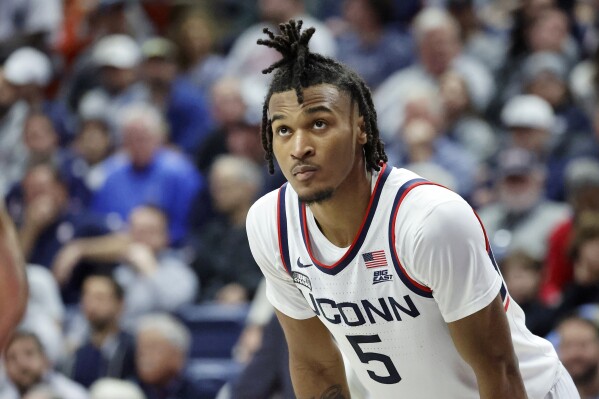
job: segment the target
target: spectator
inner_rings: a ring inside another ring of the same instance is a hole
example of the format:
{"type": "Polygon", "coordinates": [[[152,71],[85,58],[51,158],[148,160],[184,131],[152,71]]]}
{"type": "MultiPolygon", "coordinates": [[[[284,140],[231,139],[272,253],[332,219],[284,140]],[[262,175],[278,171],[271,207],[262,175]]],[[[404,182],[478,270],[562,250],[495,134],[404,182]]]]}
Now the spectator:
{"type": "Polygon", "coordinates": [[[88,388],[97,380],[103,377],[110,377],[124,379],[131,379],[135,377],[134,351],[134,344],[133,337],[128,333],[120,329],[119,324],[123,308],[124,292],[122,287],[111,277],[104,275],[93,275],[86,278],[82,288],[81,307],[89,327],[89,335],[86,340],[75,352],[70,360],[67,375],[75,381],[88,388]]]}
{"type": "Polygon", "coordinates": [[[202,285],[201,300],[215,300],[222,303],[236,303],[249,301],[253,296],[261,279],[261,275],[250,252],[245,229],[245,220],[249,209],[262,188],[262,175],[259,167],[250,160],[235,156],[223,155],[215,160],[210,172],[210,192],[213,204],[220,217],[211,222],[205,227],[198,231],[195,244],[196,259],[193,265],[202,285]]]}
{"type": "Polygon", "coordinates": [[[477,0],[448,0],[446,3],[448,10],[458,23],[460,27],[461,36],[461,40],[464,44],[464,53],[478,60],[486,66],[492,73],[496,73],[504,64],[507,51],[507,45],[501,35],[484,25],[480,17],[483,13],[477,10],[477,0]]]}
{"type": "Polygon", "coordinates": [[[107,219],[90,214],[86,210],[69,208],[67,189],[60,173],[49,164],[43,163],[38,165],[33,165],[26,173],[21,184],[23,196],[23,202],[8,200],[7,209],[18,226],[19,238],[23,251],[28,262],[37,264],[50,268],[56,255],[62,246],[74,238],[95,236],[105,234],[110,231],[107,219]]]}
{"type": "Polygon", "coordinates": [[[58,255],[55,267],[55,275],[60,283],[67,282],[75,266],[81,261],[100,261],[121,262],[114,271],[115,279],[122,285],[125,293],[123,323],[125,327],[131,328],[141,315],[154,311],[173,311],[184,304],[189,303],[196,297],[198,282],[194,273],[169,246],[167,217],[160,209],[150,206],[139,206],[132,211],[129,217],[127,232],[102,237],[72,241],[58,255]]]}
{"type": "Polygon", "coordinates": [[[555,305],[560,302],[563,287],[572,280],[574,267],[568,253],[570,244],[575,227],[581,220],[580,215],[586,211],[599,211],[599,162],[589,158],[572,161],[566,168],[566,188],[567,196],[572,212],[571,216],[555,227],[549,238],[547,255],[545,259],[545,276],[540,292],[542,300],[549,305],[555,305]]]}
{"type": "Polygon", "coordinates": [[[390,164],[397,166],[402,166],[426,162],[432,163],[446,170],[456,180],[456,191],[465,197],[469,197],[475,185],[475,178],[477,171],[477,164],[473,157],[462,147],[449,139],[446,135],[445,113],[440,98],[435,90],[425,87],[414,90],[406,96],[405,102],[403,123],[397,133],[398,138],[388,146],[386,150],[390,164]]]}
{"type": "Polygon", "coordinates": [[[4,196],[13,184],[19,181],[23,173],[24,165],[22,161],[25,157],[26,149],[22,139],[22,134],[24,123],[27,113],[27,105],[22,101],[18,101],[17,90],[6,80],[4,68],[0,68],[0,169],[3,171],[0,174],[0,195],[4,196]]]}
{"type": "Polygon", "coordinates": [[[503,258],[500,264],[501,271],[512,299],[522,308],[526,317],[526,325],[533,334],[540,336],[546,336],[550,331],[553,323],[552,314],[549,308],[542,304],[538,298],[539,290],[541,279],[541,263],[522,251],[513,251],[503,258]]]}
{"type": "Polygon", "coordinates": [[[568,216],[568,209],[565,204],[557,203],[544,199],[543,192],[545,176],[543,166],[533,154],[521,148],[510,148],[500,153],[498,157],[499,176],[496,184],[498,195],[497,201],[481,208],[478,213],[485,227],[493,250],[498,259],[515,250],[522,250],[538,262],[544,259],[547,250],[546,243],[552,229],[568,216]]]}
{"type": "Polygon", "coordinates": [[[338,60],[349,66],[358,73],[373,90],[394,72],[411,64],[413,60],[413,44],[410,36],[390,26],[393,10],[392,2],[388,0],[345,0],[343,6],[344,30],[338,34],[337,40],[338,48],[338,60]]]}
{"type": "Polygon", "coordinates": [[[4,360],[7,374],[13,386],[13,393],[6,399],[19,398],[28,393],[29,390],[41,383],[46,384],[57,396],[72,399],[87,399],[88,395],[85,389],[80,385],[67,378],[61,374],[53,371],[50,365],[41,342],[35,334],[24,331],[20,331],[15,333],[9,342],[6,348],[4,360]]]}
{"type": "Polygon", "coordinates": [[[416,17],[413,23],[413,33],[416,44],[418,59],[416,63],[412,66],[396,72],[383,82],[376,91],[373,98],[378,114],[379,127],[383,139],[390,143],[394,134],[402,124],[404,118],[403,111],[407,94],[411,92],[414,87],[427,86],[432,90],[438,89],[439,79],[443,74],[450,70],[459,71],[466,81],[469,94],[473,107],[478,111],[484,111],[492,97],[494,91],[493,82],[490,74],[482,64],[462,52],[460,37],[459,26],[449,13],[439,8],[430,7],[422,10],[416,17]]]}
{"type": "Polygon", "coordinates": [[[147,399],[171,398],[182,399],[197,399],[200,395],[200,391],[193,381],[184,373],[191,339],[189,331],[181,322],[166,314],[151,314],[143,317],[138,324],[136,339],[136,360],[138,376],[147,399]]]}
{"type": "Polygon", "coordinates": [[[45,267],[33,264],[28,264],[26,268],[29,293],[26,312],[19,325],[19,329],[29,331],[35,334],[41,341],[45,349],[46,356],[51,365],[58,365],[64,360],[65,354],[65,349],[63,335],[63,326],[66,311],[60,293],[59,287],[50,271],[45,267]]]}
{"type": "Polygon", "coordinates": [[[188,230],[188,216],[191,204],[198,192],[203,189],[203,180],[193,165],[184,156],[165,147],[166,133],[165,123],[159,112],[149,105],[135,104],[122,110],[120,125],[123,136],[123,148],[127,156],[124,162],[120,163],[108,174],[104,183],[96,192],[92,204],[92,209],[102,214],[115,214],[125,221],[135,207],[146,204],[158,206],[166,212],[169,222],[169,236],[172,244],[180,245],[188,230]]]}
{"type": "Polygon", "coordinates": [[[227,74],[239,77],[248,77],[262,79],[269,79],[266,74],[261,78],[261,71],[278,60],[279,56],[276,50],[266,47],[259,47],[255,46],[256,41],[263,38],[263,30],[266,26],[272,30],[276,30],[279,23],[287,22],[289,19],[302,20],[304,28],[312,27],[316,28],[312,51],[328,56],[334,56],[337,52],[335,40],[331,32],[323,23],[306,13],[305,0],[259,0],[257,4],[261,22],[253,25],[246,29],[235,41],[227,57],[227,74]]]}
{"type": "Polygon", "coordinates": [[[80,176],[84,181],[88,189],[92,192],[96,190],[103,184],[109,169],[109,163],[114,164],[118,163],[125,157],[121,156],[112,158],[114,162],[105,162],[114,151],[114,136],[110,129],[110,124],[107,117],[94,111],[81,110],[79,116],[79,122],[72,146],[73,153],[75,157],[73,168],[76,174],[80,176]]]}
{"type": "MultiPolygon", "coordinates": [[[[72,208],[77,209],[86,208],[89,204],[91,197],[91,193],[84,181],[80,171],[77,167],[75,154],[70,150],[60,146],[58,135],[48,116],[42,113],[36,112],[32,112],[27,117],[25,121],[23,133],[23,139],[26,145],[27,153],[22,162],[26,165],[45,163],[53,164],[59,171],[68,189],[69,200],[69,204],[72,208]]],[[[19,194],[17,193],[9,193],[9,196],[19,194]]]]}
{"type": "Polygon", "coordinates": [[[1,5],[0,18],[0,64],[2,64],[8,55],[18,48],[27,45],[42,48],[50,47],[51,42],[55,39],[62,19],[62,1],[58,0],[38,0],[27,2],[23,2],[19,0],[4,0],[1,5]]]}
{"type": "MultiPolygon", "coordinates": [[[[545,164],[547,172],[545,191],[547,197],[554,200],[563,200],[564,168],[572,155],[565,147],[565,143],[560,143],[557,137],[552,133],[556,123],[555,113],[547,101],[535,95],[518,95],[508,101],[501,112],[501,117],[503,124],[508,130],[507,140],[509,144],[533,152],[538,159],[545,164]]],[[[569,139],[564,137],[564,141],[569,139]]]]}
{"type": "Polygon", "coordinates": [[[440,94],[446,122],[447,137],[460,144],[474,159],[480,163],[488,161],[496,152],[498,145],[496,135],[489,123],[479,115],[472,103],[467,84],[467,78],[463,77],[458,71],[451,71],[444,73],[439,80],[439,94],[440,94]]]}
{"type": "Polygon", "coordinates": [[[582,305],[599,303],[599,269],[597,259],[599,259],[599,213],[588,211],[581,214],[578,222],[575,228],[570,247],[570,254],[574,267],[573,280],[564,286],[563,293],[561,297],[561,301],[554,311],[554,320],[558,320],[561,317],[575,310],[582,305]]]}
{"type": "Polygon", "coordinates": [[[109,378],[104,378],[95,382],[90,389],[90,399],[146,399],[140,388],[132,382],[109,378]]]}
{"type": "Polygon", "coordinates": [[[141,75],[144,86],[140,89],[143,93],[142,98],[147,102],[152,104],[161,111],[170,128],[169,142],[188,154],[194,153],[205,138],[212,125],[207,103],[202,93],[188,80],[179,76],[177,61],[178,51],[174,43],[164,38],[156,37],[144,42],[141,48],[143,56],[143,61],[141,67],[141,75]]]}
{"type": "Polygon", "coordinates": [[[218,28],[213,17],[209,12],[192,9],[185,13],[179,21],[174,24],[175,36],[175,41],[180,50],[179,58],[181,62],[180,66],[183,76],[193,83],[203,93],[205,97],[209,97],[213,84],[221,78],[225,71],[226,61],[223,56],[215,52],[215,36],[218,28]]]}
{"type": "Polygon", "coordinates": [[[582,399],[591,399],[599,397],[599,332],[598,328],[593,321],[587,319],[579,316],[571,316],[562,320],[556,328],[557,333],[559,337],[558,352],[559,357],[571,376],[579,392],[582,399]]]}
{"type": "MultiPolygon", "coordinates": [[[[103,37],[94,45],[91,57],[94,64],[99,70],[100,86],[93,89],[85,94],[81,101],[88,96],[93,96],[103,99],[106,104],[105,109],[106,115],[114,116],[119,114],[123,107],[143,100],[143,94],[138,84],[139,74],[139,66],[142,57],[139,45],[129,36],[122,34],[114,34],[103,37]]],[[[114,125],[110,127],[114,133],[120,133],[114,125]]],[[[121,143],[121,137],[117,136],[117,143],[121,143]]]]}
{"type": "Polygon", "coordinates": [[[4,65],[6,78],[16,89],[19,97],[27,104],[29,112],[40,112],[48,115],[60,139],[61,144],[66,145],[72,140],[73,130],[73,119],[64,103],[58,100],[50,100],[47,96],[46,89],[50,84],[54,74],[51,62],[47,55],[32,47],[22,47],[11,54],[4,65]]]}

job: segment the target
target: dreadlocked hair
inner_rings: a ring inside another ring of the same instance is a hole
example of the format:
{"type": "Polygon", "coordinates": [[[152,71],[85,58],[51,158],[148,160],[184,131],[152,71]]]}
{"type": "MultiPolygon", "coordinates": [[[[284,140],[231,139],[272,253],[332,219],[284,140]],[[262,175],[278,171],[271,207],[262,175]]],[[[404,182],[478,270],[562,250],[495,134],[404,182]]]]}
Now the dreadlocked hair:
{"type": "Polygon", "coordinates": [[[309,51],[308,43],[316,30],[312,27],[301,31],[303,21],[290,20],[289,22],[279,25],[280,34],[276,35],[267,28],[263,30],[269,39],[259,39],[256,43],[275,49],[282,54],[282,59],[262,71],[266,75],[276,70],[263,106],[261,133],[262,144],[266,153],[265,158],[268,162],[269,172],[274,174],[273,134],[271,122],[268,118],[268,105],[272,94],[294,89],[299,103],[303,103],[303,88],[321,84],[330,84],[350,94],[352,101],[356,101],[360,116],[364,117],[365,129],[367,133],[367,142],[364,146],[364,154],[367,167],[372,170],[380,171],[380,162],[387,162],[383,141],[380,140],[376,113],[370,91],[361,77],[347,67],[330,58],[309,51]]]}

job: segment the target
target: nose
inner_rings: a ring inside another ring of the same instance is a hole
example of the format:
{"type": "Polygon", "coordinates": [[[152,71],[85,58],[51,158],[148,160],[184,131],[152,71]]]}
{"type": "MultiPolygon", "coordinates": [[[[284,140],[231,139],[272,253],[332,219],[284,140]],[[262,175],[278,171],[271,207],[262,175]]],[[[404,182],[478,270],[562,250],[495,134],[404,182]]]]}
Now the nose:
{"type": "Polygon", "coordinates": [[[314,146],[308,132],[302,130],[298,130],[293,134],[292,143],[292,149],[291,156],[296,159],[304,159],[313,155],[314,153],[314,146]]]}

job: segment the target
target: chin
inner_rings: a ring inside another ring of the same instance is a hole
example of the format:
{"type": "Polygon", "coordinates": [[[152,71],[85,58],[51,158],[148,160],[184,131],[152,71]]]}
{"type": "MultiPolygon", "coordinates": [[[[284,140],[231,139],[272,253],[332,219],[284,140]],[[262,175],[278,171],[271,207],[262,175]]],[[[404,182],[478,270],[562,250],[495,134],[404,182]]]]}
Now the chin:
{"type": "Polygon", "coordinates": [[[307,205],[318,204],[328,200],[333,196],[334,191],[332,188],[328,188],[309,193],[301,194],[298,193],[298,196],[301,202],[305,203],[307,205]]]}

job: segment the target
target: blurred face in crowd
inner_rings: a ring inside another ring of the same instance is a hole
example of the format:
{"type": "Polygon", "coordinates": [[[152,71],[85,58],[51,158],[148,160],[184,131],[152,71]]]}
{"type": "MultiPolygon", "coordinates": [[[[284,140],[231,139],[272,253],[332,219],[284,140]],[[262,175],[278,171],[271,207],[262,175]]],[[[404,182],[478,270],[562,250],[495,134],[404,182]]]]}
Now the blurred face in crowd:
{"type": "Polygon", "coordinates": [[[581,284],[588,285],[596,284],[599,280],[599,237],[585,241],[580,247],[577,258],[574,263],[575,275],[576,281],[581,284]]]}
{"type": "Polygon", "coordinates": [[[232,78],[225,78],[216,82],[212,89],[212,110],[214,119],[222,126],[229,126],[243,120],[247,108],[240,92],[240,84],[239,80],[232,78]]]}
{"type": "Polygon", "coordinates": [[[110,66],[103,66],[100,71],[101,75],[101,79],[104,87],[110,94],[115,95],[121,93],[134,83],[137,77],[136,69],[123,69],[110,66]]]}
{"type": "Polygon", "coordinates": [[[210,182],[210,193],[216,210],[224,214],[230,214],[241,208],[247,208],[252,202],[255,197],[257,188],[242,180],[240,173],[234,165],[226,162],[216,163],[210,172],[209,180],[210,182]]]}
{"type": "Polygon", "coordinates": [[[540,12],[534,21],[528,33],[528,42],[532,52],[545,51],[561,52],[563,49],[563,45],[567,39],[569,29],[567,17],[564,13],[556,9],[547,9],[540,12]]]}
{"type": "Polygon", "coordinates": [[[423,33],[418,44],[419,59],[427,72],[434,76],[438,76],[447,71],[453,60],[460,52],[460,40],[457,31],[449,26],[431,29],[423,33]]]}
{"type": "Polygon", "coordinates": [[[533,153],[542,158],[547,150],[550,137],[550,133],[547,131],[542,129],[525,127],[511,127],[510,130],[512,142],[516,147],[525,149],[533,153]]]}
{"type": "Polygon", "coordinates": [[[36,158],[43,159],[51,157],[58,148],[58,136],[49,118],[41,114],[34,114],[27,119],[24,128],[23,137],[25,144],[30,152],[30,155],[36,158]]]}
{"type": "Polygon", "coordinates": [[[181,372],[184,365],[184,355],[179,349],[174,346],[160,333],[150,329],[137,333],[136,352],[136,361],[138,376],[144,383],[152,385],[165,385],[181,372]]]}
{"type": "Polygon", "coordinates": [[[4,360],[7,374],[10,379],[19,390],[21,392],[25,392],[26,390],[40,382],[44,374],[49,369],[49,364],[38,343],[34,338],[28,337],[18,337],[9,346],[6,351],[4,360]]]}
{"type": "Polygon", "coordinates": [[[138,207],[133,210],[129,218],[129,233],[134,242],[144,244],[151,248],[156,253],[160,252],[168,246],[168,229],[166,217],[163,213],[156,209],[149,207],[138,207]]]}
{"type": "Polygon", "coordinates": [[[214,41],[212,23],[205,17],[199,14],[186,18],[181,26],[179,34],[179,42],[181,49],[187,58],[192,61],[200,59],[211,51],[214,41]]]}
{"type": "Polygon", "coordinates": [[[526,211],[536,204],[541,198],[543,187],[543,180],[541,172],[532,172],[525,174],[520,174],[510,175],[502,177],[499,183],[499,200],[508,211],[518,213],[526,211]]]}
{"type": "Polygon", "coordinates": [[[559,345],[558,352],[560,359],[570,374],[576,384],[579,385],[591,382],[597,375],[599,368],[599,336],[595,327],[587,322],[573,318],[565,321],[560,324],[557,330],[559,337],[559,345]]]}
{"type": "Polygon", "coordinates": [[[258,5],[261,18],[265,21],[275,23],[281,23],[285,22],[300,10],[302,5],[302,0],[258,0],[258,5]]]}
{"type": "Polygon", "coordinates": [[[62,183],[57,180],[51,168],[47,165],[42,164],[31,169],[26,175],[23,181],[23,187],[25,203],[28,205],[41,198],[53,202],[55,206],[66,203],[67,195],[65,188],[62,183]]]}
{"type": "Polygon", "coordinates": [[[528,94],[536,95],[547,101],[553,108],[556,108],[564,102],[567,98],[567,85],[559,77],[549,72],[542,72],[529,84],[527,90],[528,94]]]}
{"type": "Polygon", "coordinates": [[[90,165],[95,165],[106,158],[109,155],[111,147],[111,139],[107,124],[97,121],[87,121],[83,123],[80,131],[75,140],[74,145],[76,150],[85,160],[90,165]]]}
{"type": "Polygon", "coordinates": [[[253,160],[258,163],[262,162],[264,158],[264,153],[259,132],[260,127],[243,123],[239,123],[231,126],[226,133],[226,146],[229,153],[240,156],[246,157],[253,160]]]}
{"type": "Polygon", "coordinates": [[[123,146],[127,153],[134,167],[142,169],[148,166],[152,161],[156,152],[162,144],[162,134],[158,131],[162,127],[150,126],[144,121],[140,120],[133,120],[123,127],[123,146]]]}
{"type": "Polygon", "coordinates": [[[85,281],[83,287],[81,303],[83,312],[91,326],[93,331],[103,331],[116,323],[121,313],[122,307],[122,302],[118,297],[117,293],[113,284],[107,277],[97,276],[90,276],[85,281]]]}
{"type": "Polygon", "coordinates": [[[168,88],[177,75],[178,69],[175,61],[160,57],[151,57],[143,62],[142,69],[142,74],[144,79],[150,86],[164,89],[168,88]]]}
{"type": "Polygon", "coordinates": [[[440,84],[440,92],[446,116],[456,118],[458,117],[468,110],[470,103],[468,89],[464,80],[460,75],[452,71],[448,71],[441,76],[439,84],[440,84]]]}
{"type": "Polygon", "coordinates": [[[370,5],[368,0],[345,0],[343,10],[345,19],[347,20],[352,27],[363,28],[370,28],[382,25],[381,24],[375,11],[370,5]]]}
{"type": "Polygon", "coordinates": [[[502,264],[502,273],[509,291],[510,295],[517,303],[522,304],[528,303],[537,297],[541,276],[540,271],[528,262],[533,261],[519,258],[511,258],[507,257],[502,264]]]}

